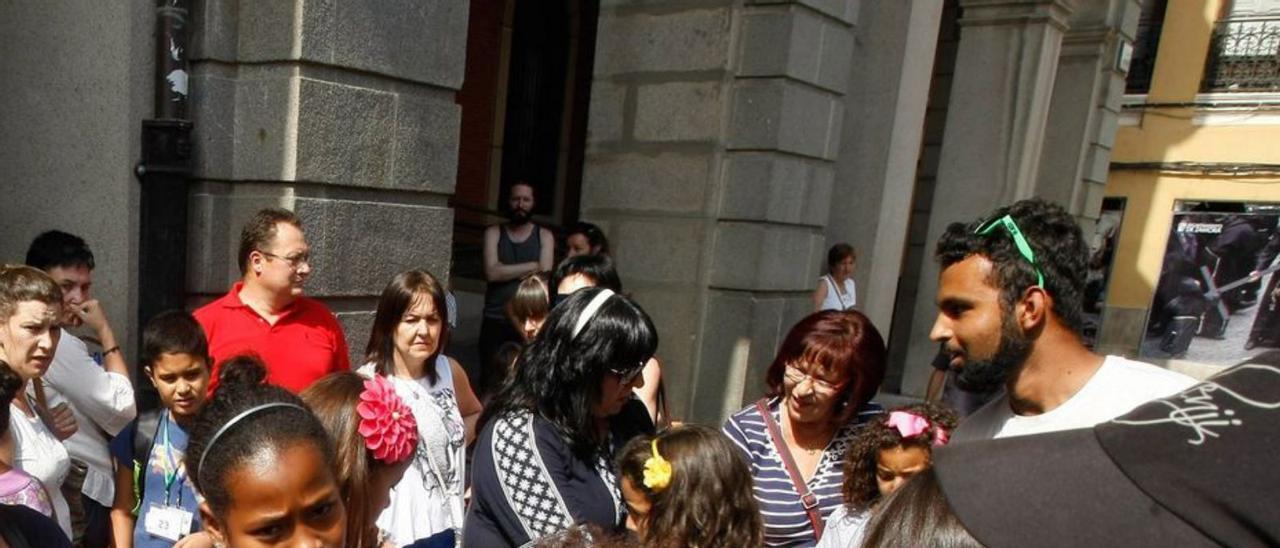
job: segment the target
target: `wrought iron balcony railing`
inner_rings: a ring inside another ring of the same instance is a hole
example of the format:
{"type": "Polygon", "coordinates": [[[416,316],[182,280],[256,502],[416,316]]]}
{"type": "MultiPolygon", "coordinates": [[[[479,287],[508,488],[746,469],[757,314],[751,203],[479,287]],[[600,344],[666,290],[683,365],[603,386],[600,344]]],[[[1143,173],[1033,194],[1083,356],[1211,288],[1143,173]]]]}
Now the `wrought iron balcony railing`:
{"type": "Polygon", "coordinates": [[[1280,92],[1280,17],[1266,17],[1268,18],[1226,19],[1215,24],[1201,88],[1201,92],[1280,92]]]}

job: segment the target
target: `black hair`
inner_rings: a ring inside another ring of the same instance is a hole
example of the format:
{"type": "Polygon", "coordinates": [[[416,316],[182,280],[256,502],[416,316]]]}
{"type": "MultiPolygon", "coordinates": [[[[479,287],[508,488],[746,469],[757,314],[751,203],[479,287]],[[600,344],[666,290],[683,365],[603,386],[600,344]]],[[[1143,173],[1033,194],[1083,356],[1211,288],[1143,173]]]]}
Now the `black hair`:
{"type": "Polygon", "coordinates": [[[599,248],[597,254],[609,254],[609,243],[607,238],[601,229],[594,224],[587,222],[577,222],[569,227],[564,234],[566,240],[571,236],[578,234],[583,235],[587,240],[589,247],[599,248]]]}
{"type": "Polygon", "coordinates": [[[951,548],[982,548],[982,544],[976,540],[950,508],[933,470],[929,469],[913,477],[887,498],[873,514],[864,529],[863,547],[882,548],[946,547],[951,548]]]}
{"type": "Polygon", "coordinates": [[[551,288],[553,292],[565,278],[575,274],[582,275],[594,281],[596,287],[607,288],[619,293],[622,293],[622,284],[613,260],[607,255],[585,255],[568,258],[559,263],[554,270],[551,288]]]}
{"type": "Polygon", "coordinates": [[[988,222],[1008,215],[1012,217],[1034,253],[1036,263],[1044,277],[1044,289],[1052,298],[1052,311],[1066,327],[1078,334],[1082,333],[1084,290],[1087,272],[1088,249],[1080,228],[1072,216],[1061,206],[1033,198],[999,208],[986,217],[968,224],[951,223],[938,241],[934,257],[944,269],[973,255],[983,256],[994,265],[988,283],[1001,290],[1001,304],[1006,313],[1011,311],[1026,289],[1037,284],[1036,270],[1019,251],[1012,236],[1003,228],[998,227],[985,234],[975,233],[988,222]]]}
{"type": "Polygon", "coordinates": [[[281,387],[265,384],[266,370],[259,358],[246,355],[232,357],[221,363],[217,391],[201,412],[191,429],[186,454],[188,476],[205,499],[216,516],[224,516],[231,500],[231,487],[227,483],[227,474],[264,451],[280,451],[302,443],[310,443],[322,453],[328,470],[334,470],[334,451],[326,430],[298,396],[281,387]],[[246,410],[272,403],[290,404],[298,407],[273,407],[257,411],[245,417],[218,437],[215,444],[210,445],[211,439],[223,426],[246,410]]]}
{"type": "Polygon", "coordinates": [[[31,243],[26,253],[25,264],[41,270],[47,271],[57,267],[76,267],[83,266],[91,270],[96,266],[93,254],[84,240],[77,236],[57,230],[49,230],[38,235],[31,243]]]}
{"type": "Polygon", "coordinates": [[[167,353],[182,353],[205,360],[206,366],[210,365],[207,340],[203,328],[187,311],[174,309],[161,312],[148,321],[143,332],[143,342],[139,360],[140,366],[149,367],[167,353]]]}
{"type": "Polygon", "coordinates": [[[508,376],[480,419],[481,427],[492,419],[520,411],[530,411],[551,422],[563,438],[570,441],[574,455],[587,462],[593,462],[601,453],[603,441],[597,432],[591,410],[598,401],[601,384],[611,369],[641,369],[658,347],[658,334],[649,316],[634,302],[621,294],[615,294],[606,300],[575,338],[573,330],[585,308],[604,288],[583,288],[552,310],[541,332],[518,357],[512,374],[508,376]]]}
{"type": "Polygon", "coordinates": [[[10,404],[24,386],[21,378],[9,365],[6,361],[0,359],[0,438],[3,438],[10,428],[10,404]]]}

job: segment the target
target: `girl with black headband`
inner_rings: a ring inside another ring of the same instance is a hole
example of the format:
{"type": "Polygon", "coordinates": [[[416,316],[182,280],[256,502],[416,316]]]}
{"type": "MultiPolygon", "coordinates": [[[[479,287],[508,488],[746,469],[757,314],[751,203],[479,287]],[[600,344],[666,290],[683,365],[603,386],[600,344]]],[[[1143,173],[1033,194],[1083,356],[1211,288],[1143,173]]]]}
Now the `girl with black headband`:
{"type": "Polygon", "coordinates": [[[644,382],[640,372],[657,347],[658,335],[649,317],[631,299],[602,288],[581,289],[552,311],[540,335],[523,351],[513,372],[485,411],[473,463],[472,501],[463,530],[463,547],[518,546],[579,524],[593,524],[611,531],[620,527],[625,515],[611,460],[615,451],[637,434],[652,433],[653,426],[642,404],[631,397],[632,388],[644,382]]]}
{"type": "Polygon", "coordinates": [[[340,547],[345,545],[346,519],[341,490],[335,475],[335,455],[325,428],[297,396],[282,388],[264,384],[265,370],[256,358],[242,356],[229,359],[220,366],[218,390],[190,431],[186,467],[204,499],[200,505],[202,523],[218,546],[242,547],[271,545],[340,547]]]}

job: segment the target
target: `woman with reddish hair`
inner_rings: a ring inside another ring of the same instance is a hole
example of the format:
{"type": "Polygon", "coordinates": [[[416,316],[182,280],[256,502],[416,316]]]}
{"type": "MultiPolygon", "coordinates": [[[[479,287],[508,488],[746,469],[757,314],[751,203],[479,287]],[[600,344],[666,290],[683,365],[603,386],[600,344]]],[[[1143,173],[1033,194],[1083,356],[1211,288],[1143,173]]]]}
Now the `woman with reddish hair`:
{"type": "Polygon", "coordinates": [[[766,546],[813,547],[821,537],[826,517],[843,503],[841,488],[843,482],[842,459],[851,441],[867,420],[883,412],[879,405],[869,402],[884,378],[887,353],[883,338],[865,315],[856,311],[827,311],[808,315],[790,330],[765,375],[768,392],[764,398],[732,415],[723,426],[723,431],[744,453],[750,465],[754,482],[754,493],[764,516],[766,546]]]}

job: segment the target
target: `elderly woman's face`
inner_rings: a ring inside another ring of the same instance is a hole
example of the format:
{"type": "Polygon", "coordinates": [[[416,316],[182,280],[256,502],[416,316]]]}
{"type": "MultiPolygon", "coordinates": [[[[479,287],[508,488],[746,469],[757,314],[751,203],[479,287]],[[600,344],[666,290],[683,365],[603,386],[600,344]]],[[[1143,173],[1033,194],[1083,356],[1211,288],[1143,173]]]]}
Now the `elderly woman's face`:
{"type": "Polygon", "coordinates": [[[837,372],[827,371],[817,365],[801,360],[796,360],[785,365],[783,380],[784,406],[792,422],[813,423],[829,421],[833,416],[841,393],[851,380],[847,374],[841,375],[837,372]]]}

